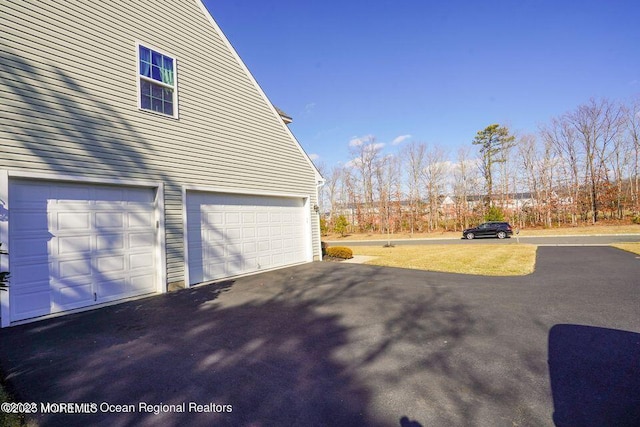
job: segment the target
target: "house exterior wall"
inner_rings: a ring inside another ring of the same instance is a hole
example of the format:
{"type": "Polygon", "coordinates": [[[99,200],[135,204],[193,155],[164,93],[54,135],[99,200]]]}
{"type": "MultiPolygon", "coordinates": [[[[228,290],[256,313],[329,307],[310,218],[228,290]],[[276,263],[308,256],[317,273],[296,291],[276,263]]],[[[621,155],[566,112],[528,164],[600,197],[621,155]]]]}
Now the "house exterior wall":
{"type": "MultiPolygon", "coordinates": [[[[310,198],[309,211],[317,202],[317,172],[199,0],[147,2],[7,0],[0,2],[0,100],[0,169],[21,173],[28,172],[121,181],[134,180],[163,183],[164,194],[167,282],[178,282],[184,279],[184,243],[183,190],[185,186],[215,187],[256,192],[305,194],[310,198]],[[138,109],[136,42],[174,56],[177,66],[178,118],[168,117],[138,109]]],[[[318,215],[311,212],[313,254],[320,253],[318,215]]]]}

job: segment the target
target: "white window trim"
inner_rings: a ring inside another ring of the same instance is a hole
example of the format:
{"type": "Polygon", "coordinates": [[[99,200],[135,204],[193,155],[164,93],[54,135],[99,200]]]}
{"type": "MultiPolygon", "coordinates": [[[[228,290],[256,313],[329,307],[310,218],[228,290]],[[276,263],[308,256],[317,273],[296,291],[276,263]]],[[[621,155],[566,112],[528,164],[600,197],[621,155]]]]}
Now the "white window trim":
{"type": "Polygon", "coordinates": [[[135,65],[136,87],[137,91],[137,106],[140,111],[153,114],[164,117],[179,119],[179,109],[178,102],[179,98],[178,93],[178,85],[177,64],[178,60],[176,56],[154,46],[148,43],[142,42],[137,40],[135,43],[135,54],[136,58],[135,65]],[[174,85],[169,85],[147,77],[140,75],[140,58],[139,51],[140,46],[144,47],[169,57],[173,59],[173,67],[174,85]],[[141,104],[140,81],[142,79],[160,86],[173,89],[173,105],[174,107],[173,116],[147,109],[143,109],[141,104]]]}

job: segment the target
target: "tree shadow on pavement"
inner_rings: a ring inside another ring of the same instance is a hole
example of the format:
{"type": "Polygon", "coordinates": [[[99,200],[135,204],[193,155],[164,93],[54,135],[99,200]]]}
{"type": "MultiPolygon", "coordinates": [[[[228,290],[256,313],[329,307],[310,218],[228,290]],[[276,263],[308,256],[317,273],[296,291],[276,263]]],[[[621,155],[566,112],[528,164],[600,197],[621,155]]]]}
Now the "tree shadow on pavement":
{"type": "Polygon", "coordinates": [[[498,421],[524,400],[522,389],[532,368],[504,371],[502,365],[493,363],[495,327],[490,321],[478,321],[473,307],[454,289],[440,284],[454,280],[453,276],[367,266],[314,263],[139,300],[97,310],[0,330],[1,347],[0,362],[16,394],[24,401],[49,402],[93,402],[136,406],[134,412],[61,415],[40,413],[37,419],[45,425],[231,425],[235,426],[336,425],[398,426],[403,417],[417,425],[471,425],[479,419],[498,421]],[[155,414],[138,410],[139,401],[153,405],[168,404],[232,405],[232,413],[162,412],[155,414]]]}
{"type": "Polygon", "coordinates": [[[640,422],[640,334],[626,331],[581,325],[559,324],[552,327],[549,333],[549,369],[554,405],[554,421],[557,427],[584,426],[638,426],[640,422]]]}

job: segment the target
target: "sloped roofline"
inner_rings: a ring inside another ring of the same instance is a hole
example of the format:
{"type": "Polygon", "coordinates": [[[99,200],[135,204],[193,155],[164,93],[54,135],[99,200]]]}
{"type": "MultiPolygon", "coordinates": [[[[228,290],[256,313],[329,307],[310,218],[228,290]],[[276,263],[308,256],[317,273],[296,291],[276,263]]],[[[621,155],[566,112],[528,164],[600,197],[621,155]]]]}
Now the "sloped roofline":
{"type": "Polygon", "coordinates": [[[216,22],[202,0],[195,0],[213,27],[218,33],[227,47],[231,52],[265,101],[273,113],[274,118],[276,118],[290,138],[294,141],[298,149],[314,171],[316,178],[316,182],[317,186],[323,185],[326,181],[299,142],[282,119],[280,115],[246,65],[221,29],[216,22]]]}

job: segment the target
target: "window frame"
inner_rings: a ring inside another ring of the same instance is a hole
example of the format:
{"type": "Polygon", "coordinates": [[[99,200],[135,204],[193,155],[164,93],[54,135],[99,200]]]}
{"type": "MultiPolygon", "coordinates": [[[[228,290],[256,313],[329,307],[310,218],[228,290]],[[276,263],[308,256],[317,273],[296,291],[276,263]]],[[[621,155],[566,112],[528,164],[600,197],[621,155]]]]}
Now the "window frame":
{"type": "Polygon", "coordinates": [[[135,53],[136,61],[135,65],[137,96],[137,104],[138,110],[148,113],[155,114],[164,117],[178,119],[179,115],[178,100],[178,87],[177,64],[177,59],[175,55],[170,54],[163,50],[157,48],[151,44],[139,41],[136,41],[135,46],[135,53]],[[169,58],[172,60],[173,85],[167,84],[149,77],[142,75],[140,71],[140,47],[145,48],[169,58]],[[156,111],[151,108],[147,109],[142,107],[141,81],[146,81],[153,84],[167,89],[171,89],[173,94],[172,100],[173,108],[173,113],[172,115],[162,112],[156,111]]]}

